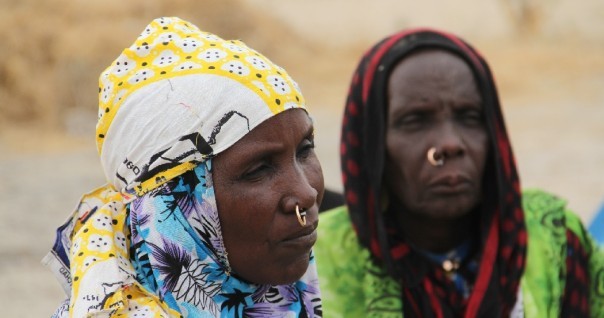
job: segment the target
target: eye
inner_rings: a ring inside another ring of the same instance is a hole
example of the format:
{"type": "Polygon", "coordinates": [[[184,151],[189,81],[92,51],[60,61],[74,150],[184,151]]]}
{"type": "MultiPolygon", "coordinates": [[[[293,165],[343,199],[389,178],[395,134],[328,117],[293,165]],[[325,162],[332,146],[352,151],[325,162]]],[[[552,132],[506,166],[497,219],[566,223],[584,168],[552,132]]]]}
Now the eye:
{"type": "Polygon", "coordinates": [[[416,130],[421,128],[428,122],[430,118],[428,113],[424,111],[413,111],[402,115],[396,118],[393,122],[394,127],[399,128],[406,130],[416,130]]]}
{"type": "Polygon", "coordinates": [[[273,172],[274,168],[272,164],[265,160],[263,160],[252,166],[241,175],[240,179],[253,182],[259,181],[273,172]]]}
{"type": "Polygon", "coordinates": [[[314,141],[314,135],[310,135],[302,141],[302,142],[298,148],[296,155],[298,157],[296,158],[305,159],[309,157],[313,154],[315,146],[314,141]]]}
{"type": "Polygon", "coordinates": [[[469,109],[465,109],[461,110],[458,114],[458,118],[465,124],[476,126],[482,125],[483,123],[483,116],[482,111],[479,110],[474,108],[467,108],[469,109]]]}

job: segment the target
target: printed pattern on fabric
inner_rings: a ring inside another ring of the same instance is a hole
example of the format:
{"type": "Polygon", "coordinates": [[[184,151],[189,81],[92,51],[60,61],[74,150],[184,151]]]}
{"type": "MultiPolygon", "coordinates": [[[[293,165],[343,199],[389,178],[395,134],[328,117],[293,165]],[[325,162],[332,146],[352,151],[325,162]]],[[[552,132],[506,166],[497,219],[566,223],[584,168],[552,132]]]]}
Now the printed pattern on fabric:
{"type": "Polygon", "coordinates": [[[69,298],[55,312],[55,317],[131,317],[286,316],[321,317],[321,302],[313,255],[308,271],[299,281],[287,286],[256,286],[229,276],[228,260],[223,245],[210,174],[211,158],[232,145],[265,120],[287,109],[305,107],[304,99],[297,85],[283,69],[239,41],[226,41],[178,18],[160,18],[151,22],[132,46],[128,48],[101,74],[99,93],[99,119],[97,125],[97,145],[109,184],[83,196],[75,212],[58,230],[55,245],[43,261],[56,275],[69,298]]]}
{"type": "Polygon", "coordinates": [[[604,295],[602,288],[604,281],[602,274],[604,270],[604,249],[598,245],[585,230],[579,218],[573,213],[567,209],[565,201],[552,195],[538,190],[528,190],[523,193],[523,200],[529,237],[529,246],[526,271],[522,281],[525,313],[526,317],[554,317],[581,316],[600,317],[604,315],[604,295]],[[588,289],[584,288],[585,284],[592,287],[588,289]],[[573,283],[577,279],[581,284],[573,283]]]}
{"type": "Polygon", "coordinates": [[[351,226],[350,220],[346,207],[340,207],[320,215],[321,226],[318,227],[318,240],[314,249],[317,262],[317,267],[321,284],[323,300],[323,308],[326,317],[402,317],[401,290],[400,285],[387,275],[385,271],[374,263],[368,250],[359,245],[356,235],[351,226]]]}
{"type": "Polygon", "coordinates": [[[133,44],[122,53],[99,77],[99,108],[97,128],[97,144],[107,179],[119,190],[141,195],[194,167],[194,163],[202,161],[227,148],[264,120],[286,109],[305,107],[305,102],[298,86],[286,71],[240,41],[222,39],[216,35],[199,30],[195,25],[175,17],[164,17],[152,21],[133,44]],[[231,124],[232,120],[243,120],[245,124],[231,124]],[[226,135],[223,131],[226,124],[230,126],[226,135]]]}
{"type": "Polygon", "coordinates": [[[59,308],[53,317],[84,317],[88,314],[104,314],[108,317],[224,317],[322,317],[322,306],[314,256],[312,254],[308,270],[300,280],[290,285],[271,286],[250,284],[231,275],[223,242],[211,177],[211,160],[207,160],[192,170],[140,198],[132,200],[129,214],[118,214],[122,194],[114,190],[100,189],[85,196],[73,217],[63,229],[59,242],[48,257],[48,262],[62,261],[64,270],[70,271],[71,286],[65,286],[72,291],[70,299],[59,308]],[[50,255],[69,255],[65,258],[50,255]],[[76,234],[70,239],[71,230],[76,234]]]}
{"type": "Polygon", "coordinates": [[[108,187],[102,187],[84,196],[72,217],[59,230],[53,251],[43,261],[53,268],[64,288],[69,291],[69,300],[59,307],[54,317],[85,317],[92,313],[103,314],[108,317],[116,313],[132,313],[147,312],[146,317],[167,317],[178,312],[171,311],[167,305],[141,287],[135,278],[136,274],[130,261],[129,244],[130,231],[127,225],[127,215],[122,213],[124,201],[131,199],[108,187]]]}
{"type": "Polygon", "coordinates": [[[189,317],[197,317],[207,315],[218,317],[273,317],[298,316],[305,311],[310,318],[320,316],[321,308],[319,291],[314,258],[312,256],[309,268],[301,280],[291,285],[269,286],[250,284],[231,275],[224,247],[211,177],[211,159],[188,172],[137,200],[131,206],[132,233],[133,247],[139,260],[146,259],[137,270],[138,278],[146,288],[163,297],[170,307],[189,317]]]}
{"type": "MultiPolygon", "coordinates": [[[[575,275],[567,271],[566,258],[572,257],[565,238],[568,231],[575,233],[582,249],[589,252],[588,279],[592,285],[589,291],[589,315],[578,316],[600,317],[604,315],[604,300],[602,271],[604,273],[604,250],[595,244],[587,232],[583,228],[578,217],[566,208],[564,201],[550,194],[537,190],[528,190],[523,192],[523,204],[529,240],[529,252],[527,256],[526,269],[522,277],[515,309],[511,314],[515,317],[562,317],[566,275],[575,275]]],[[[321,214],[318,240],[315,247],[319,278],[322,286],[324,313],[328,317],[403,317],[402,306],[400,295],[400,285],[385,273],[384,269],[376,264],[369,256],[369,251],[358,244],[345,207],[321,214]]]]}

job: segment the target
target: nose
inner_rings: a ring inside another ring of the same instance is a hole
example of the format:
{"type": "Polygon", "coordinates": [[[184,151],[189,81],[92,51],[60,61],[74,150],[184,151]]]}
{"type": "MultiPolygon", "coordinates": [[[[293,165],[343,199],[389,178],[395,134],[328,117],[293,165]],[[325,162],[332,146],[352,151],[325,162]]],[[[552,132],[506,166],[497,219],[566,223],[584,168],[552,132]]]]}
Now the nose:
{"type": "Polygon", "coordinates": [[[283,184],[284,188],[283,189],[287,191],[283,199],[282,204],[283,211],[286,213],[295,213],[296,205],[298,205],[300,210],[309,210],[314,207],[317,201],[318,191],[312,186],[304,172],[301,168],[297,168],[294,173],[289,176],[286,176],[283,184]]]}
{"type": "Polygon", "coordinates": [[[465,143],[462,135],[456,128],[454,124],[448,122],[443,124],[436,139],[437,141],[435,146],[439,149],[444,158],[449,160],[454,158],[463,156],[466,151],[465,147],[465,143]]]}

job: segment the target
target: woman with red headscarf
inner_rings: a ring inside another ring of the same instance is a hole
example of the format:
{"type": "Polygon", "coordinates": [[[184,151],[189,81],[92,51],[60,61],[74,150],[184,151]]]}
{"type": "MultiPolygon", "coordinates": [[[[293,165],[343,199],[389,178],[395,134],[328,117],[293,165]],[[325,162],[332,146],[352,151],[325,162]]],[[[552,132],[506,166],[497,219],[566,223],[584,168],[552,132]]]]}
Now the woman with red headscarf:
{"type": "Polygon", "coordinates": [[[316,251],[325,316],[365,317],[369,316],[408,317],[602,317],[604,313],[604,256],[586,233],[579,219],[565,208],[564,200],[538,190],[522,192],[494,81],[486,61],[470,46],[456,36],[431,30],[414,30],[397,33],[376,44],[363,57],[352,80],[344,116],[340,149],[346,206],[323,214],[316,251]]]}

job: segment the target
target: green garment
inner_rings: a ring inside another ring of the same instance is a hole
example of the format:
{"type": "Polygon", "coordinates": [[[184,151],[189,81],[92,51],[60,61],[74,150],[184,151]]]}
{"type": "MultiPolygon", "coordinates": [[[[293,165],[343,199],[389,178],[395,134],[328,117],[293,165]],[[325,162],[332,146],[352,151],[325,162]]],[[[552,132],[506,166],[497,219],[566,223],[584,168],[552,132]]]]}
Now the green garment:
{"type": "MultiPolygon", "coordinates": [[[[521,282],[524,317],[559,317],[564,286],[566,249],[566,229],[569,229],[577,235],[589,256],[590,311],[591,317],[604,317],[604,250],[598,246],[584,229],[578,217],[566,208],[566,202],[552,195],[536,190],[523,192],[523,205],[528,238],[528,249],[525,270],[521,282]]],[[[373,263],[368,250],[360,246],[345,207],[341,207],[322,214],[320,219],[319,238],[314,248],[322,292],[324,317],[402,317],[402,308],[399,284],[388,276],[383,269],[373,263]]]]}

